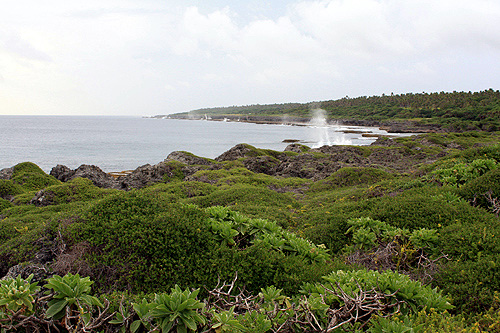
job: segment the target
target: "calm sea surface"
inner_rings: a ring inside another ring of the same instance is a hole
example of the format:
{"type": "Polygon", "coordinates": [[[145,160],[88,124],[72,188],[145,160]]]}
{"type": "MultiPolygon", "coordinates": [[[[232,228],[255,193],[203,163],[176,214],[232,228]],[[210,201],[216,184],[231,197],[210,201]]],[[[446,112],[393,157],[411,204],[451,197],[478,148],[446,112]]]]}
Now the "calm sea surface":
{"type": "Polygon", "coordinates": [[[374,138],[364,138],[359,134],[346,134],[339,132],[346,129],[355,130],[363,130],[375,133],[386,133],[376,128],[341,127],[335,126],[324,127],[268,125],[246,123],[191,120],[157,119],[134,117],[17,116],[0,116],[0,169],[10,167],[25,161],[34,162],[47,172],[59,163],[74,169],[83,164],[93,164],[108,172],[134,169],[145,164],[155,164],[165,159],[169,153],[178,150],[188,151],[199,156],[214,158],[239,143],[247,143],[260,148],[267,148],[281,151],[289,144],[281,142],[286,139],[297,139],[312,147],[327,144],[340,144],[367,145],[373,142],[374,138]]]}

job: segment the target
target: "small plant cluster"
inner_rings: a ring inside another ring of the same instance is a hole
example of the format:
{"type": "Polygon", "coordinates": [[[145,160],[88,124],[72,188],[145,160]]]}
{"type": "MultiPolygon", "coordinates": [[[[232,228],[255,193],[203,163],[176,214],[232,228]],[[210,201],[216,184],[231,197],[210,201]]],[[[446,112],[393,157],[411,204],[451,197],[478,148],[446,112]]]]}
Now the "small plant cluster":
{"type": "Polygon", "coordinates": [[[407,274],[413,273],[415,269],[423,271],[424,276],[419,276],[420,279],[431,278],[430,271],[435,270],[436,262],[447,256],[441,256],[436,258],[437,247],[439,239],[439,235],[436,229],[419,228],[410,232],[408,229],[395,227],[384,222],[372,219],[368,217],[347,220],[350,227],[346,233],[352,233],[352,245],[346,246],[345,250],[348,256],[348,260],[354,263],[360,264],[372,269],[388,269],[401,272],[407,274]]]}
{"type": "Polygon", "coordinates": [[[219,283],[204,301],[198,300],[199,290],[182,289],[177,285],[168,293],[155,294],[151,301],[146,298],[139,302],[121,303],[114,312],[110,311],[109,301],[103,295],[104,303],[89,293],[93,282],[88,278],[70,274],[48,278],[44,295],[37,283],[31,283],[32,275],[25,279],[19,277],[2,280],[0,286],[0,327],[2,332],[24,329],[30,331],[55,331],[66,330],[71,332],[115,331],[130,332],[175,332],[182,333],[190,331],[211,332],[320,332],[369,327],[372,316],[389,317],[397,313],[408,314],[432,308],[435,312],[453,308],[439,291],[410,280],[405,276],[394,272],[346,271],[340,270],[324,277],[325,283],[307,283],[303,287],[300,295],[292,298],[283,294],[283,290],[272,286],[262,288],[258,295],[247,295],[244,288],[236,288],[237,274],[231,283],[219,283]]]}
{"type": "Polygon", "coordinates": [[[459,187],[467,183],[472,180],[477,178],[489,171],[497,168],[498,166],[497,161],[489,158],[485,159],[481,158],[482,159],[474,159],[471,163],[461,162],[457,163],[450,166],[441,168],[436,170],[431,173],[437,180],[446,185],[458,186],[459,187]]]}
{"type": "Polygon", "coordinates": [[[16,278],[11,278],[0,280],[0,328],[2,333],[24,329],[28,332],[45,330],[49,332],[64,329],[70,332],[91,332],[110,320],[111,316],[105,316],[109,308],[109,301],[103,304],[94,296],[90,295],[92,281],[87,277],[83,278],[78,275],[68,274],[62,277],[57,275],[47,279],[47,283],[43,286],[46,291],[44,296],[37,282],[31,283],[33,275],[24,280],[20,275],[16,278]]]}
{"type": "Polygon", "coordinates": [[[235,246],[239,248],[245,248],[252,244],[260,244],[268,246],[277,251],[283,252],[288,255],[296,255],[304,258],[311,262],[324,262],[330,257],[325,246],[321,244],[317,246],[310,241],[300,237],[293,233],[283,230],[276,222],[265,219],[255,219],[249,218],[237,212],[232,211],[225,207],[219,206],[214,206],[205,209],[210,215],[208,222],[213,233],[219,241],[229,246],[235,246]]]}

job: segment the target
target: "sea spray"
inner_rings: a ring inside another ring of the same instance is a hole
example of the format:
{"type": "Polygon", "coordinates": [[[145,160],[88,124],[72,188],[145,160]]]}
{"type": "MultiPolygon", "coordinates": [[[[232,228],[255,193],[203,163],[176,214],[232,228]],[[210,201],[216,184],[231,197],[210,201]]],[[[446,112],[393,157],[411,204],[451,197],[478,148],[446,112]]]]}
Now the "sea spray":
{"type": "Polygon", "coordinates": [[[313,144],[313,148],[317,148],[326,145],[331,145],[329,133],[329,127],[328,123],[326,119],[326,111],[320,108],[316,108],[311,111],[312,117],[310,121],[310,125],[313,130],[313,139],[315,143],[313,144]]]}

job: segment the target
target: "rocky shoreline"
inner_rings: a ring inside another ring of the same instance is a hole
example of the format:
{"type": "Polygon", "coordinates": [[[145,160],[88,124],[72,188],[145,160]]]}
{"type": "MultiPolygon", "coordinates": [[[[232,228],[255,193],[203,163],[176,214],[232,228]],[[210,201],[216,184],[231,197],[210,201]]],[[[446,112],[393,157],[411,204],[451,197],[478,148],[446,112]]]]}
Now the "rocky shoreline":
{"type": "MultiPolygon", "coordinates": [[[[164,119],[204,120],[211,121],[221,121],[244,122],[260,124],[272,124],[279,125],[284,124],[296,126],[306,126],[310,124],[310,117],[288,117],[284,120],[282,116],[277,116],[237,115],[212,115],[208,116],[194,115],[175,114],[173,115],[158,115],[151,118],[164,119]]],[[[440,125],[432,124],[423,124],[413,121],[383,121],[355,119],[339,119],[328,123],[332,125],[337,124],[339,125],[354,126],[379,127],[380,129],[385,130],[389,133],[429,133],[444,132],[440,125]]]]}
{"type": "MultiPolygon", "coordinates": [[[[412,148],[398,142],[389,137],[380,137],[370,146],[325,146],[318,148],[310,148],[301,144],[293,143],[287,146],[283,152],[259,149],[246,144],[239,144],[214,159],[199,157],[187,152],[179,151],[171,152],[164,161],[154,165],[147,164],[139,167],[134,170],[114,173],[106,173],[96,165],[82,165],[75,170],[63,165],[58,165],[50,170],[50,175],[61,181],[66,182],[79,177],[89,179],[96,187],[123,190],[140,189],[155,183],[167,181],[173,179],[213,183],[211,179],[204,177],[204,173],[197,173],[203,170],[219,170],[225,168],[228,162],[237,161],[250,171],[280,177],[297,177],[315,181],[327,178],[336,171],[346,167],[367,168],[376,168],[393,173],[411,172],[418,165],[425,163],[431,163],[446,154],[447,149],[439,150],[432,154],[426,153],[422,147],[435,145],[420,136],[414,136],[415,143],[412,148]],[[366,148],[369,147],[369,155],[366,148]]],[[[41,190],[32,198],[31,203],[38,206],[50,205],[51,191],[41,190]]],[[[0,170],[0,179],[11,179],[13,167],[0,170]]],[[[453,146],[448,149],[460,149],[461,147],[453,146]]]]}

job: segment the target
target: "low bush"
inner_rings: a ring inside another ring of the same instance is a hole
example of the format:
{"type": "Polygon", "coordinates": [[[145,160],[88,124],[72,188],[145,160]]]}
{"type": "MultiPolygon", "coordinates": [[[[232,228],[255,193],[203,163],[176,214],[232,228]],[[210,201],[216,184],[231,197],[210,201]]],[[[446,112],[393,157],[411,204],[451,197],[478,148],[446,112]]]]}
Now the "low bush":
{"type": "MultiPolygon", "coordinates": [[[[91,206],[87,213],[82,214],[81,220],[71,224],[62,229],[64,237],[72,248],[80,247],[83,242],[87,243],[82,254],[70,264],[70,272],[85,272],[96,281],[96,286],[100,291],[127,290],[134,292],[150,292],[160,289],[170,288],[177,284],[182,287],[190,287],[215,286],[218,277],[229,279],[237,271],[241,281],[250,291],[256,291],[266,285],[275,283],[289,290],[297,290],[299,284],[321,276],[331,266],[322,260],[323,264],[310,266],[311,256],[316,253],[314,245],[306,241],[313,252],[300,254],[292,247],[301,239],[284,231],[274,222],[270,222],[287,237],[290,249],[278,248],[267,242],[248,241],[238,249],[232,238],[242,230],[237,231],[229,226],[230,235],[225,238],[223,230],[213,230],[208,213],[193,205],[171,204],[151,199],[151,193],[145,194],[141,191],[133,191],[126,194],[110,195],[91,206]]],[[[251,222],[247,217],[240,217],[251,222]]]]}
{"type": "Polygon", "coordinates": [[[287,207],[289,205],[296,208],[299,206],[297,202],[290,193],[280,193],[264,187],[244,184],[236,184],[238,185],[220,187],[219,189],[205,196],[201,197],[192,198],[186,202],[197,204],[201,207],[207,207],[220,205],[221,206],[248,205],[261,206],[287,207]]]}
{"type": "Polygon", "coordinates": [[[356,185],[357,186],[370,183],[376,183],[382,180],[393,178],[393,175],[385,171],[376,168],[346,167],[337,171],[330,176],[323,180],[315,182],[311,187],[310,191],[319,191],[332,190],[341,187],[352,186],[356,185]]]}
{"type": "Polygon", "coordinates": [[[15,196],[24,192],[24,190],[21,185],[20,185],[16,183],[11,180],[6,180],[0,179],[0,198],[7,199],[9,199],[15,196]]]}
{"type": "Polygon", "coordinates": [[[61,184],[61,182],[52,176],[48,175],[35,164],[30,162],[25,162],[14,166],[14,169],[11,181],[21,186],[24,190],[29,191],[41,190],[46,187],[53,185],[61,184]]]}
{"type": "Polygon", "coordinates": [[[13,205],[10,201],[0,198],[0,215],[1,213],[4,209],[14,206],[13,205]]]}
{"type": "Polygon", "coordinates": [[[488,172],[481,176],[471,181],[460,188],[457,193],[462,197],[468,200],[472,203],[486,208],[495,209],[495,202],[496,204],[496,208],[500,208],[500,168],[497,168],[488,172]]]}

